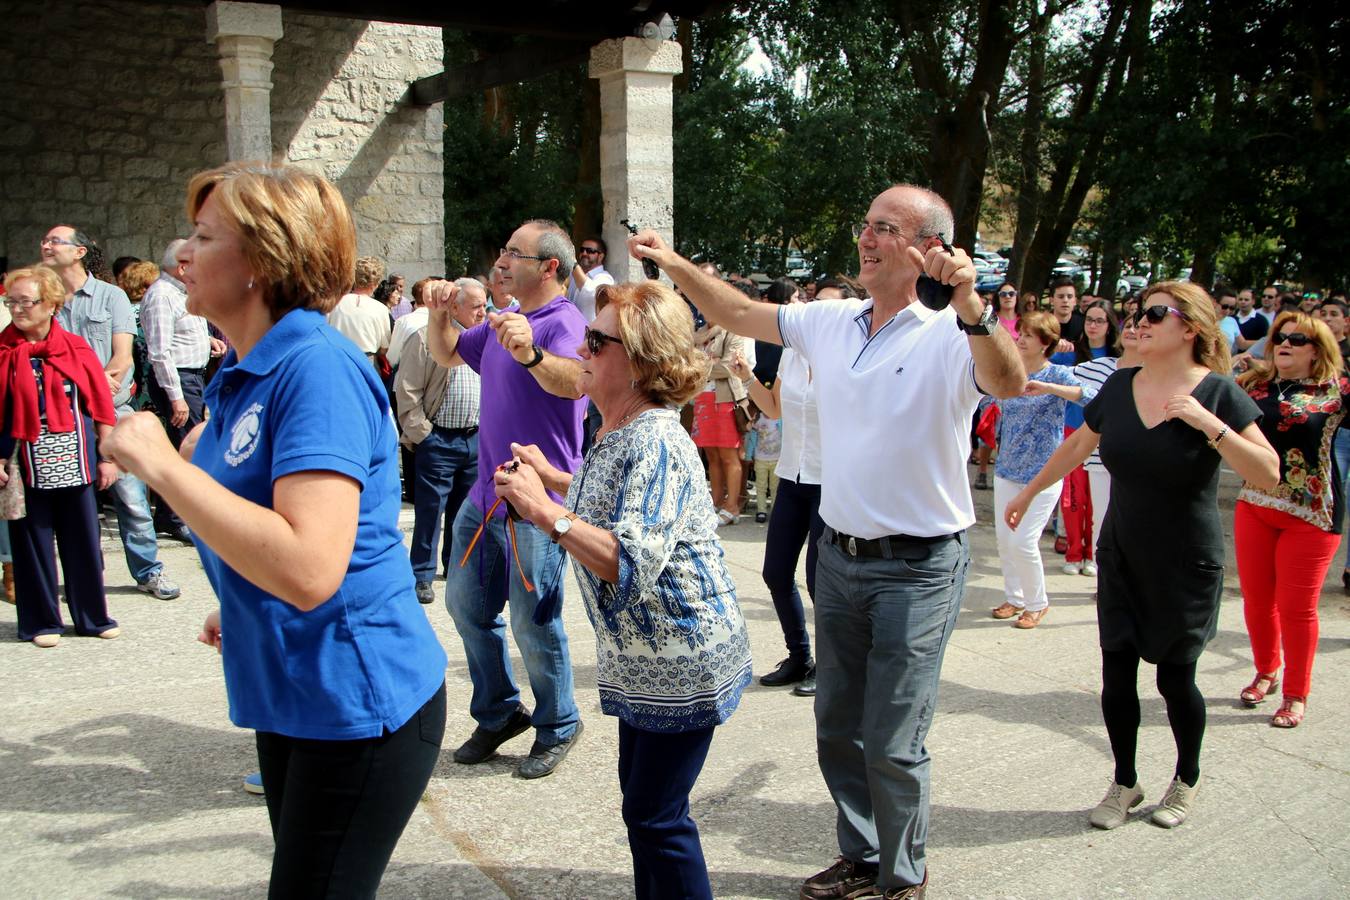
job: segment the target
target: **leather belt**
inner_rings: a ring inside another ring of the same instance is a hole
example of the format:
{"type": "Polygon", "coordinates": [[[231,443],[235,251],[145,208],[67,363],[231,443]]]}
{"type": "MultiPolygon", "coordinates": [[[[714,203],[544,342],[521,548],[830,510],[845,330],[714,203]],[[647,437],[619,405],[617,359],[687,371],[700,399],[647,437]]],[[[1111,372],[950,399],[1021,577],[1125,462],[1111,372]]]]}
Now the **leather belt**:
{"type": "Polygon", "coordinates": [[[449,428],[433,424],[432,428],[434,431],[453,436],[459,436],[464,437],[471,436],[479,430],[478,426],[474,426],[463,428],[449,428]]]}
{"type": "Polygon", "coordinates": [[[826,525],[823,534],[827,542],[835,545],[852,557],[860,556],[890,559],[908,556],[904,551],[905,547],[926,546],[958,538],[960,533],[951,533],[928,537],[923,537],[901,534],[883,536],[875,539],[864,539],[838,532],[826,525]]]}

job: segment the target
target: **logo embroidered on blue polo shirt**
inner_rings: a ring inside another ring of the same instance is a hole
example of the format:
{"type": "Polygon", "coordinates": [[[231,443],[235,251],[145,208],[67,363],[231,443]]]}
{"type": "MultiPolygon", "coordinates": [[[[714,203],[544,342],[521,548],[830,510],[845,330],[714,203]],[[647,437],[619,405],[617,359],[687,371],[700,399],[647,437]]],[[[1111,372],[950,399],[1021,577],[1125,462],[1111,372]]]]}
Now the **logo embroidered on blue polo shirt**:
{"type": "Polygon", "coordinates": [[[237,466],[248,459],[256,450],[261,429],[261,413],[264,407],[260,404],[254,403],[244,411],[231,429],[230,445],[224,454],[225,461],[232,466],[237,466]]]}

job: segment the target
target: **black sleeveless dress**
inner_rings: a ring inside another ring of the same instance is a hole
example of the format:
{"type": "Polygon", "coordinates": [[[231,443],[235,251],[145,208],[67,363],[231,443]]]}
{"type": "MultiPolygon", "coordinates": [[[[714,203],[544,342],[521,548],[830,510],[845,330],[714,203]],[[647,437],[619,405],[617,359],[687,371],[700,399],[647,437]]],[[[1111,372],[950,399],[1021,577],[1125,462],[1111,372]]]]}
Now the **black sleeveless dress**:
{"type": "MultiPolygon", "coordinates": [[[[1137,368],[1128,368],[1112,374],[1083,412],[1087,426],[1101,435],[1100,456],[1112,479],[1112,492],[1098,544],[1098,618],[1100,645],[1104,650],[1132,651],[1148,662],[1188,663],[1195,661],[1216,632],[1219,603],[1223,587],[1225,542],[1217,501],[1220,456],[1202,432],[1179,420],[1164,421],[1149,430],[1140,419],[1132,390],[1137,368]]],[[[1192,396],[1236,433],[1261,417],[1259,407],[1232,379],[1210,373],[1193,389],[1192,396]]]]}

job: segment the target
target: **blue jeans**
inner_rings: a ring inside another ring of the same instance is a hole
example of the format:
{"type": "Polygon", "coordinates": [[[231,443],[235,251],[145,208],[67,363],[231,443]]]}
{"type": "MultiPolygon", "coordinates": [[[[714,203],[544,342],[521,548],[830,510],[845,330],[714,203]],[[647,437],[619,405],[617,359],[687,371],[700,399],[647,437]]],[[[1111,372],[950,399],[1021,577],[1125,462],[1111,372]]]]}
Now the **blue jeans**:
{"type": "Polygon", "coordinates": [[[164,565],[157,558],[158,547],[155,528],[145,484],[131,474],[122,474],[110,489],[112,495],[128,568],[134,579],[139,583],[143,583],[162,570],[164,565]]]}
{"type": "Polygon", "coordinates": [[[962,603],[969,560],[967,536],[926,544],[916,542],[897,545],[894,559],[852,557],[827,540],[833,533],[827,528],[820,542],[815,596],[817,681],[815,705],[818,757],[821,771],[837,807],[837,837],[844,858],[879,865],[878,885],[882,891],[923,882],[930,793],[930,759],[924,743],[935,710],[942,658],[962,603]]]}
{"type": "Polygon", "coordinates": [[[453,556],[446,586],[446,605],[464,644],[472,686],[470,713],[480,726],[494,731],[503,727],[520,702],[520,692],[513,677],[502,614],[509,598],[512,634],[520,651],[536,704],[532,717],[539,743],[549,747],[571,737],[580,719],[573,695],[573,674],[562,619],[564,551],[527,522],[516,522],[517,553],[535,590],[525,590],[509,542],[505,517],[495,517],[487,526],[465,566],[458,566],[484,514],[472,500],[462,503],[454,524],[453,556]],[[540,602],[551,605],[552,615],[544,625],[535,624],[532,616],[540,602]]]}
{"type": "Polygon", "coordinates": [[[439,428],[434,428],[415,449],[413,490],[415,518],[411,541],[410,556],[416,582],[431,582],[435,575],[442,535],[442,518],[445,522],[445,539],[451,541],[454,520],[477,477],[478,434],[466,435],[439,428]]]}
{"type": "Polygon", "coordinates": [[[824,527],[818,513],[821,485],[782,479],[779,483],[769,520],[762,571],[762,577],[770,593],[790,657],[804,661],[812,656],[803,605],[795,579],[798,562],[804,543],[807,551],[806,570],[808,592],[814,600],[817,560],[817,542],[824,527]]]}

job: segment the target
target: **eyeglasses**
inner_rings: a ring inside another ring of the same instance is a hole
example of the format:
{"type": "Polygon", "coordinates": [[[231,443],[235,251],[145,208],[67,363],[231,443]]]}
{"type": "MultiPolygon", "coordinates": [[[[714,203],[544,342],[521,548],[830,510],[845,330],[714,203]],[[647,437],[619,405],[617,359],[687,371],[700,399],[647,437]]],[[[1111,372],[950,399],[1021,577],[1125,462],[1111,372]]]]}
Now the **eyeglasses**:
{"type": "Polygon", "coordinates": [[[624,346],[622,340],[618,338],[592,328],[585,328],[585,339],[587,347],[592,356],[599,354],[607,342],[611,342],[620,346],[624,346]]]}
{"type": "Polygon", "coordinates": [[[851,230],[855,240],[860,238],[865,230],[870,228],[875,236],[881,236],[892,235],[898,239],[902,237],[902,233],[899,227],[883,221],[873,223],[865,222],[853,224],[851,230]]]}
{"type": "Polygon", "coordinates": [[[41,239],[40,246],[57,246],[61,245],[68,246],[81,246],[75,242],[61,238],[48,236],[41,239]]]}
{"type": "Polygon", "coordinates": [[[1017,292],[1014,290],[1003,290],[998,292],[997,296],[1001,298],[1006,297],[1017,297],[1017,292]]]}
{"type": "Polygon", "coordinates": [[[1110,320],[1105,317],[1097,317],[1089,316],[1085,318],[1085,323],[1092,325],[1108,325],[1110,320]]]}
{"type": "Polygon", "coordinates": [[[510,248],[501,248],[499,251],[499,257],[504,256],[514,260],[524,259],[528,260],[543,261],[554,258],[535,255],[527,255],[510,248]]]}
{"type": "Polygon", "coordinates": [[[1293,347],[1301,347],[1309,345],[1312,341],[1311,337],[1303,333],[1295,332],[1280,332],[1271,336],[1271,341],[1276,347],[1287,342],[1293,347]]]}
{"type": "Polygon", "coordinates": [[[1152,325],[1161,324],[1169,314],[1185,321],[1185,316],[1179,309],[1159,304],[1141,310],[1137,322],[1142,323],[1145,319],[1152,325]]]}
{"type": "Polygon", "coordinates": [[[41,300],[18,300],[11,297],[6,297],[3,301],[4,306],[12,310],[18,310],[27,309],[40,304],[41,300]]]}

